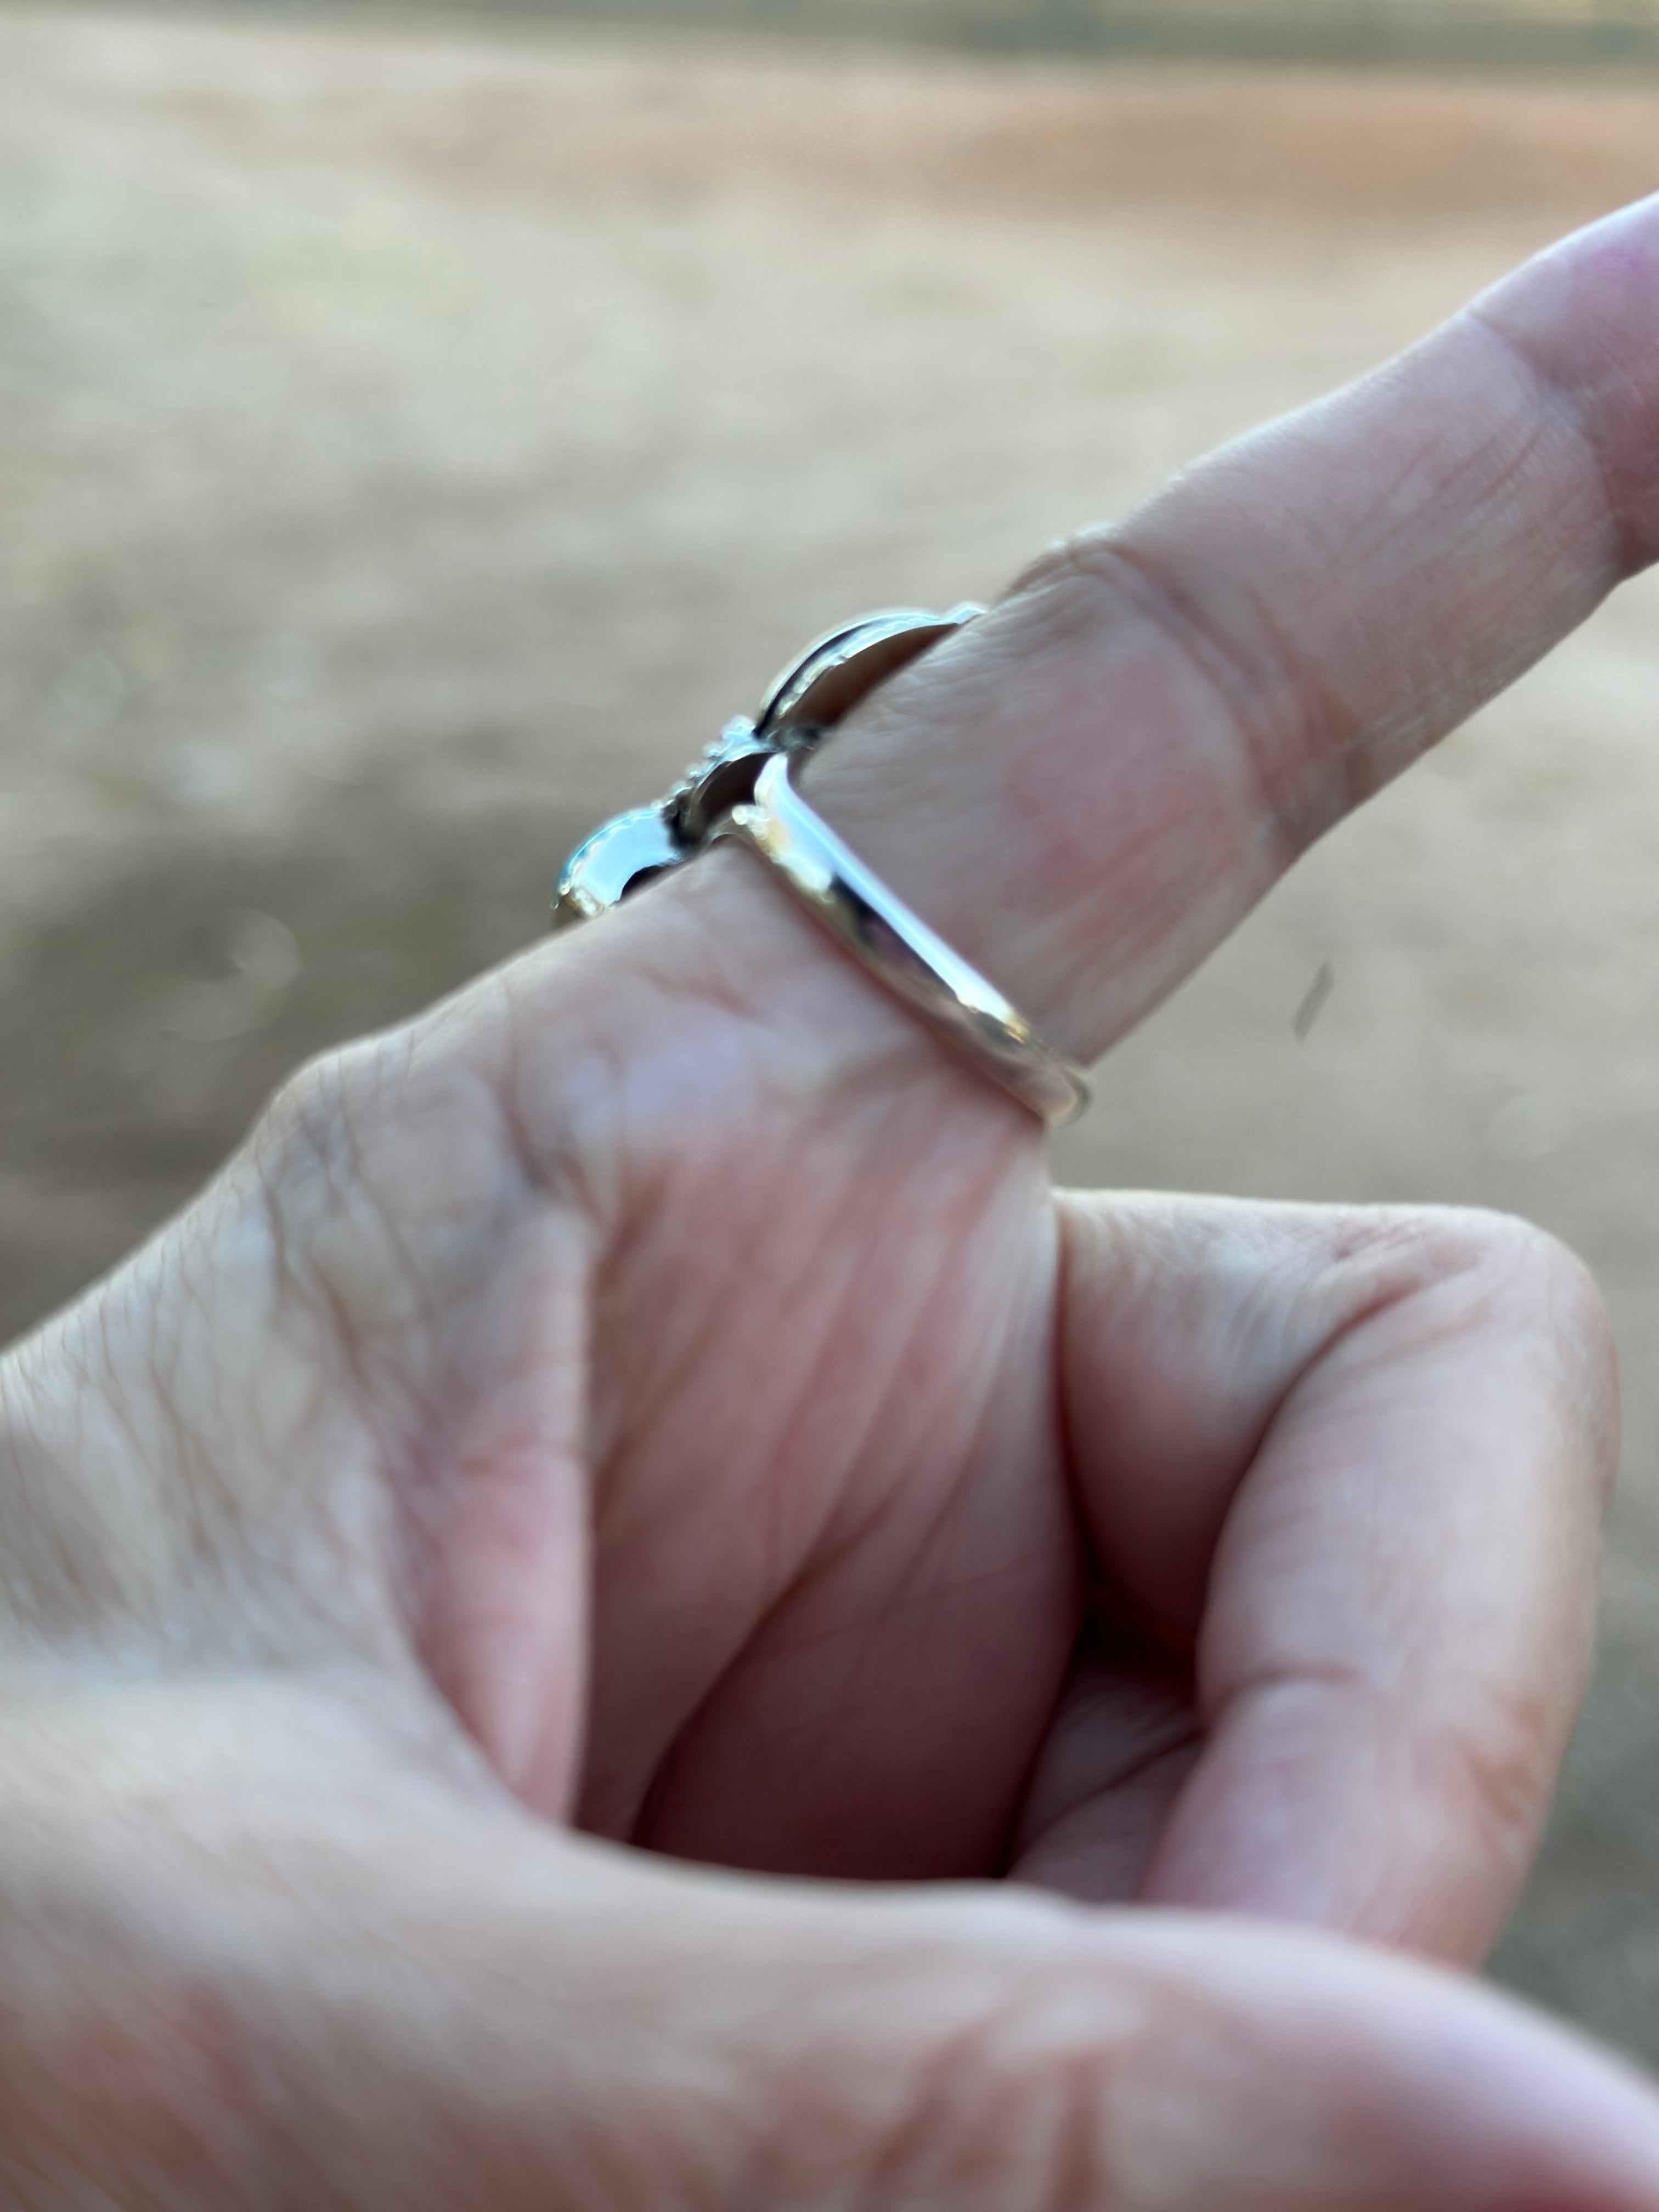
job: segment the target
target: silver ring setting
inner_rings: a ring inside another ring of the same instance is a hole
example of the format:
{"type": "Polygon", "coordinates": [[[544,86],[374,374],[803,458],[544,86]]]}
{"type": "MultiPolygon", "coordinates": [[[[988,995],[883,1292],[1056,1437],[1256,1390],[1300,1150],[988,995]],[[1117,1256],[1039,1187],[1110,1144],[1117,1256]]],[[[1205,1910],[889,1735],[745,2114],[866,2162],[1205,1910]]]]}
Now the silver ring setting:
{"type": "Polygon", "coordinates": [[[810,751],[875,686],[983,611],[976,604],[964,603],[943,614],[918,609],[887,610],[827,632],[773,680],[755,717],[737,716],[661,801],[612,817],[572,853],[560,874],[553,902],[554,927],[596,918],[652,878],[695,856],[717,818],[752,795],[757,776],[774,753],[810,751]]]}
{"type": "Polygon", "coordinates": [[[599,916],[656,876],[682,865],[719,837],[737,837],[765,860],[793,896],[872,975],[1026,1109],[1054,1126],[1075,1119],[1091,1096],[1085,1077],[1048,1045],[1000,994],[906,906],[837,837],[791,783],[791,763],[816,749],[830,729],[875,686],[983,611],[966,603],[942,615],[915,609],[890,610],[825,634],[773,682],[755,719],[735,719],[674,788],[653,805],[629,810],[605,823],[572,853],[559,878],[552,912],[556,928],[599,916]]]}

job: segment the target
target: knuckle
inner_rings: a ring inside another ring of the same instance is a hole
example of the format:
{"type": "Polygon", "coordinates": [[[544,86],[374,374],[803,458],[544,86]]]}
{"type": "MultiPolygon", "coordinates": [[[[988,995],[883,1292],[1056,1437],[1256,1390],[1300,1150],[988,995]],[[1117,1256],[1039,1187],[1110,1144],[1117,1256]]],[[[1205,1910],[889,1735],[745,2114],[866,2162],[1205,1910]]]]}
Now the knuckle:
{"type": "Polygon", "coordinates": [[[1224,696],[1231,711],[1237,708],[1238,671],[1224,664],[1231,659],[1221,639],[1212,637],[1200,605],[1175,572],[1139,549],[1124,526],[1097,524],[1072,533],[1047,546],[1018,576],[1007,597],[1030,622],[1041,625],[1044,642],[1073,642],[1139,628],[1152,635],[1160,648],[1201,668],[1224,696]]]}
{"type": "Polygon", "coordinates": [[[1369,1287],[1377,1305],[1461,1288],[1472,1305],[1502,1312],[1509,1323],[1542,1330],[1554,1340],[1600,1358],[1611,1349],[1611,1328],[1599,1288],[1583,1261],[1555,1236],[1522,1218],[1476,1207],[1415,1207],[1357,1211],[1350,1234],[1336,1255],[1336,1273],[1369,1287]]]}
{"type": "Polygon", "coordinates": [[[334,1048],[311,1060],[286,1079],[270,1099],[250,1133],[246,1149],[267,1185],[298,1198],[313,1186],[332,1196],[350,1172],[359,1148],[367,1047],[355,1045],[334,1048]]]}
{"type": "Polygon", "coordinates": [[[1310,1289],[1329,1344],[1386,1315],[1401,1335],[1422,1347],[1461,1342],[1485,1364],[1500,1355],[1524,1395],[1551,1423],[1560,1446],[1552,1462],[1565,1476],[1585,1482],[1606,1506],[1616,1474],[1620,1423],[1619,1360],[1613,1328],[1599,1286],[1583,1261],[1556,1237],[1519,1217],[1474,1208],[1358,1208],[1340,1223],[1325,1270],[1310,1289]]]}
{"type": "Polygon", "coordinates": [[[1017,579],[1010,597],[1026,605],[1056,640],[1139,627],[1181,670],[1196,677],[1220,710],[1235,756],[1264,821],[1273,826],[1288,861],[1373,791],[1383,775],[1354,739],[1358,726],[1352,709],[1315,658],[1297,644],[1281,611],[1262,599],[1243,573],[1205,574],[1160,550],[1154,529],[1130,524],[1088,527],[1048,547],[1017,579]]]}
{"type": "Polygon", "coordinates": [[[385,1081],[379,1044],[355,1044],[322,1054],[290,1076],[275,1094],[248,1137],[245,1152],[263,1201],[279,1289],[298,1291],[300,1309],[323,1311],[332,1331],[354,1338],[368,1317],[397,1303],[393,1294],[401,1269],[378,1195],[371,1154],[385,1081]]]}
{"type": "Polygon", "coordinates": [[[1008,595],[1011,599],[1030,601],[1059,593],[1072,593],[1085,600],[1094,596],[1108,580],[1115,531],[1112,526],[1096,525],[1072,532],[1048,545],[1017,574],[1008,595]]]}
{"type": "Polygon", "coordinates": [[[490,1255],[525,1214],[525,1198],[536,1188],[509,1115],[494,1082],[464,1054],[431,1047],[416,1030],[402,1030],[330,1052],[304,1067],[279,1090],[249,1138],[248,1154],[264,1204],[280,1276],[320,1297],[332,1326],[360,1340],[386,1340],[411,1324],[432,1322],[446,1298],[475,1287],[490,1255]]]}
{"type": "Polygon", "coordinates": [[[1555,1235],[1519,1218],[1492,1212],[1473,1212],[1462,1217],[1462,1234],[1473,1255],[1474,1279],[1494,1319],[1537,1346],[1547,1361],[1565,1416],[1590,1436],[1592,1460],[1602,1490],[1610,1490],[1617,1459],[1619,1390],[1618,1355],[1613,1325],[1600,1287],[1586,1263],[1555,1235]]]}

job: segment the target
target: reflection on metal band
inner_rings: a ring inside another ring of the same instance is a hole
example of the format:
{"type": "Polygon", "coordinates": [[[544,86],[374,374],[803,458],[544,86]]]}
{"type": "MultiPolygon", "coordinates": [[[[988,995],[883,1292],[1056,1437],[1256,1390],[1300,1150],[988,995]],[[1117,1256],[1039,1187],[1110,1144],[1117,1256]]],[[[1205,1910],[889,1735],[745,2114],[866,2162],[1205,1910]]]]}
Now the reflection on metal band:
{"type": "Polygon", "coordinates": [[[850,850],[793,787],[788,755],[779,754],[762,769],[751,802],[736,806],[714,830],[713,836],[737,836],[765,859],[798,900],[868,971],[945,1036],[973,1064],[1044,1121],[1056,1126],[1076,1118],[1091,1096],[1085,1076],[1046,1043],[1000,991],[904,905],[850,850]]]}

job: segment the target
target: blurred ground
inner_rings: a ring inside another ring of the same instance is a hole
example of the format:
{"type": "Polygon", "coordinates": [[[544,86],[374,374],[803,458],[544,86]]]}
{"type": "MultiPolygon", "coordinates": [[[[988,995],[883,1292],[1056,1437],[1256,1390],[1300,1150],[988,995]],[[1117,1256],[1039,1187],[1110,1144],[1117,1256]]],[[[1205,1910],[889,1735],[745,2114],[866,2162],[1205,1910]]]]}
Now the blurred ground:
{"type": "MultiPolygon", "coordinates": [[[[606,808],[649,794],[808,635],[865,605],[982,593],[1066,526],[1121,509],[1207,444],[1363,368],[1552,234],[1658,181],[1659,93],[1125,66],[1094,73],[599,37],[172,24],[3,15],[0,37],[0,1331],[15,1331],[99,1270],[205,1176],[281,1073],[323,1042],[400,1015],[538,932],[554,858],[606,808]]],[[[1553,1842],[1500,1966],[1520,1985],[1659,2059],[1659,599],[1645,586],[1304,864],[1224,954],[1108,1064],[1097,1112],[1063,1147],[1073,1176],[1305,1195],[1481,1200],[1532,1214],[1589,1255],[1617,1316],[1631,1417],[1601,1672],[1553,1842]],[[1304,1038],[1294,1021],[1323,966],[1333,987],[1304,1038]]]]}
{"type": "Polygon", "coordinates": [[[1659,0],[389,0],[399,15],[429,8],[444,13],[525,14],[609,23],[699,24],[770,34],[870,37],[1014,53],[1040,52],[1262,60],[1413,63],[1429,65],[1653,66],[1659,61],[1659,0]]]}
{"type": "MultiPolygon", "coordinates": [[[[348,0],[353,15],[375,12],[401,21],[422,15],[453,22],[459,17],[683,28],[689,24],[745,34],[837,40],[856,39],[1010,55],[1054,52],[1097,56],[1425,66],[1642,69],[1659,67],[1659,0],[348,0]]],[[[234,15],[271,5],[271,0],[198,0],[215,13],[234,15]]],[[[280,0],[284,8],[333,15],[338,0],[280,0]]]]}

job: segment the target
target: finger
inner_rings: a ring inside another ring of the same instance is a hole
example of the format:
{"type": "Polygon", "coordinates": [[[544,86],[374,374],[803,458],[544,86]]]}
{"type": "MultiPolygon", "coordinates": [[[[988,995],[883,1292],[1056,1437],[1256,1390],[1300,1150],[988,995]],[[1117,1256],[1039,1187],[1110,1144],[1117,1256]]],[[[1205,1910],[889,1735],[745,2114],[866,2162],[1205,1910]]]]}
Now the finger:
{"type": "MultiPolygon", "coordinates": [[[[1616,1461],[1617,1388],[1610,1334],[1595,1291],[1570,1255],[1524,1224],[1474,1214],[1085,1197],[1062,1200],[1067,1255],[1061,1356],[1066,1413],[1083,1505],[1103,1573],[1153,1617],[1197,1639],[1197,1703],[1205,1742],[1141,1878],[1151,1899],[1270,1912],[1470,1959],[1485,1952],[1523,1879],[1583,1688],[1593,1626],[1598,1528],[1616,1461]]],[[[1073,1750],[1065,1842],[1073,1887],[1089,1881],[1090,1822],[1118,1820],[1103,1786],[1091,1814],[1073,1750]]]]}
{"type": "Polygon", "coordinates": [[[1008,1887],[860,1888],[739,1880],[550,1833],[485,1781],[431,1705],[383,1678],[250,1675],[230,1697],[211,1688],[56,1681],[43,1701],[14,1700],[0,1894],[0,2197],[21,2208],[63,2203],[367,2212],[692,2212],[858,2205],[868,2212],[1659,2212],[1659,2100],[1619,2065],[1485,1990],[1324,1935],[1182,1914],[1091,1912],[1008,1887]]]}
{"type": "Polygon", "coordinates": [[[1659,2105],[1633,2076],[1488,1992],[1322,1936],[1178,1917],[1098,1915],[1006,1892],[864,1893],[757,1885],[638,1863],[593,1847],[479,1846],[436,1857],[412,1840],[379,1867],[327,1874],[337,1932],[328,1950],[287,1942],[274,2040],[248,2101],[287,2156],[261,2159],[311,2180],[291,2201],[500,2212],[561,2208],[864,2207],[870,2212],[1262,2212],[1454,2208],[1464,2212],[1647,2212],[1659,2205],[1659,2105]]]}
{"type": "Polygon", "coordinates": [[[806,779],[813,799],[878,872],[1072,1052],[1092,1057],[1204,956],[1310,842],[1549,649],[1659,547],[1659,198],[1589,229],[1530,265],[1399,361],[1337,396],[1241,441],[1194,470],[1121,527],[1090,532],[1040,562],[999,609],[885,686],[814,761],[806,779]]]}

